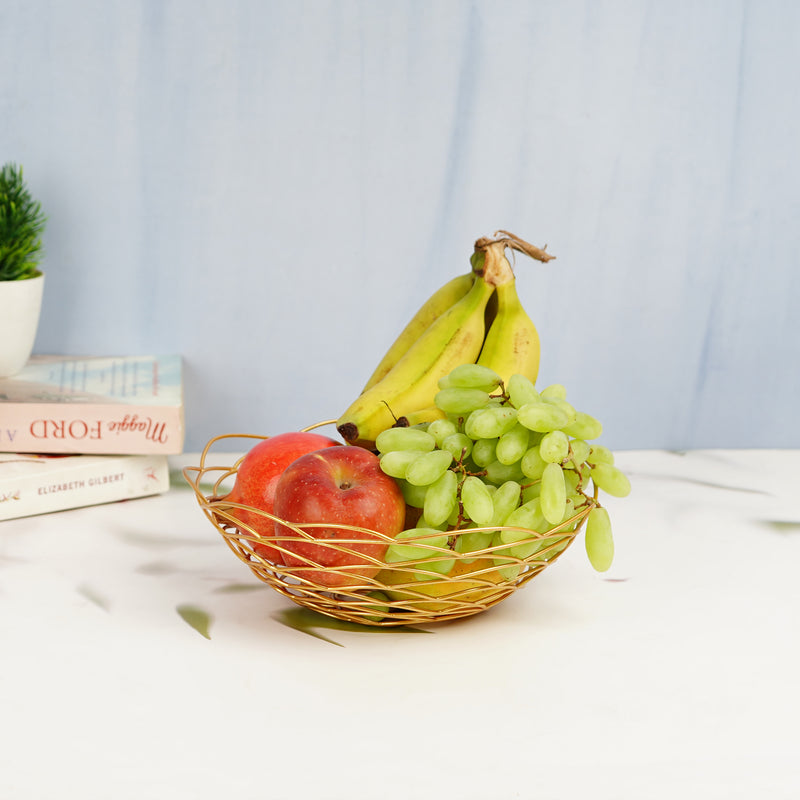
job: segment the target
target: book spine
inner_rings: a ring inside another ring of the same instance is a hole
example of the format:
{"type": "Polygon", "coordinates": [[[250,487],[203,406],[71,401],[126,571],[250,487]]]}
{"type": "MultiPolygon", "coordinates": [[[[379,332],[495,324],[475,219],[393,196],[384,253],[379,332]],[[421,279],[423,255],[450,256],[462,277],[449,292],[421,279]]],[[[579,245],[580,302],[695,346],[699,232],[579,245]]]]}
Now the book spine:
{"type": "Polygon", "coordinates": [[[152,454],[175,455],[182,453],[184,441],[184,416],[182,407],[135,406],[114,404],[22,403],[0,403],[0,452],[21,452],[63,454],[152,454]]]}
{"type": "Polygon", "coordinates": [[[56,466],[31,474],[14,475],[0,478],[0,520],[5,520],[148,496],[169,490],[169,468],[167,456],[109,456],[98,459],[94,458],[85,463],[71,463],[60,468],[56,466]]]}

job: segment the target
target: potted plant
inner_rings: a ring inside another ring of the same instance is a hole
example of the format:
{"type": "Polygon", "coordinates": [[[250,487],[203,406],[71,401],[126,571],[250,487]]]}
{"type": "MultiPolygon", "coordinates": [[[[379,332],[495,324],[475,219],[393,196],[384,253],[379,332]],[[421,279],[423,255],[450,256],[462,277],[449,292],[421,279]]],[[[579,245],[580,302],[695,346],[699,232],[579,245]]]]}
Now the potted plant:
{"type": "Polygon", "coordinates": [[[7,162],[0,171],[0,377],[8,377],[20,371],[32,352],[40,315],[44,280],[44,275],[39,267],[42,255],[42,236],[46,221],[39,202],[33,199],[24,183],[22,167],[7,162]]]}

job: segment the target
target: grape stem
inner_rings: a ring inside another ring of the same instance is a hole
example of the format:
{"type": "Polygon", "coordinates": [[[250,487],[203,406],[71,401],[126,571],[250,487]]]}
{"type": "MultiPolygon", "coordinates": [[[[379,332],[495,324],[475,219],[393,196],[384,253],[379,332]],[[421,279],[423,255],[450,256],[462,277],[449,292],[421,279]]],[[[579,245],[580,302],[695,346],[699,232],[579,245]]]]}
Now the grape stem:
{"type": "Polygon", "coordinates": [[[507,392],[505,388],[504,382],[500,380],[498,387],[500,394],[490,394],[490,399],[499,399],[501,402],[501,404],[506,404],[510,402],[510,396],[507,392]]]}

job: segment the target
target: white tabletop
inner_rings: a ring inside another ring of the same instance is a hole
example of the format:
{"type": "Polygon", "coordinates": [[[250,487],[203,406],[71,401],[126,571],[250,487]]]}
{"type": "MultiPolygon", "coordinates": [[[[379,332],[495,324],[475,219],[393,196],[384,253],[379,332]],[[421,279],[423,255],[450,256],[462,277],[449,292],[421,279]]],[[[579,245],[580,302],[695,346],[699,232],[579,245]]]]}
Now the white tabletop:
{"type": "MultiPolygon", "coordinates": [[[[418,631],[350,628],[335,621],[308,627],[308,614],[254,578],[205,519],[189,489],[177,486],[162,496],[0,523],[0,797],[6,800],[41,798],[197,800],[201,798],[460,798],[637,798],[770,798],[800,798],[800,647],[797,634],[800,615],[800,451],[699,451],[683,454],[637,450],[617,456],[634,484],[630,498],[605,501],[614,522],[617,557],[605,575],[591,571],[580,536],[559,561],[506,601],[475,617],[418,631]],[[187,607],[210,615],[208,638],[178,612],[187,607]]],[[[174,466],[198,464],[197,455],[176,457],[174,466]]]]}

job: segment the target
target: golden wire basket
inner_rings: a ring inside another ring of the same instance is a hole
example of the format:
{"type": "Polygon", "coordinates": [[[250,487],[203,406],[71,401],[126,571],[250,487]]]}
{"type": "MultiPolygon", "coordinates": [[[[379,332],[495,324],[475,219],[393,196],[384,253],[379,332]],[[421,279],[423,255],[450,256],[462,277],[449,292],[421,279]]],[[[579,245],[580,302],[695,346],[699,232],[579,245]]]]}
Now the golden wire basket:
{"type": "MultiPolygon", "coordinates": [[[[545,533],[510,527],[471,528],[447,531],[448,547],[435,547],[409,539],[403,542],[429,551],[427,557],[387,564],[368,550],[383,551],[394,539],[377,532],[352,526],[335,527],[335,538],[319,539],[311,535],[314,527],[333,528],[329,523],[295,525],[259,509],[226,500],[244,455],[231,465],[211,464],[210,449],[239,440],[238,446],[226,452],[242,452],[241,440],[249,440],[248,448],[268,437],[245,434],[227,434],[211,438],[202,452],[199,466],[184,467],[183,473],[203,511],[233,552],[259,579],[296,604],[340,620],[374,626],[416,625],[443,622],[471,616],[498,604],[557,560],[574,540],[595,503],[591,497],[570,518],[545,533]],[[470,533],[504,531],[515,531],[514,549],[526,551],[524,558],[508,554],[508,543],[462,553],[456,549],[458,538],[470,533]],[[345,566],[329,567],[295,552],[292,544],[314,542],[316,552],[344,555],[350,563],[345,566]],[[280,524],[289,534],[263,537],[236,516],[243,513],[280,524]],[[453,561],[452,569],[444,575],[435,568],[445,560],[453,561]],[[366,548],[364,536],[371,542],[366,548]]],[[[331,423],[325,421],[304,430],[311,430],[331,423]]]]}

